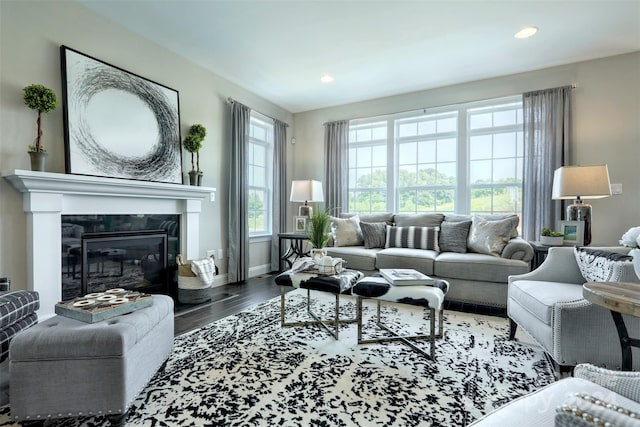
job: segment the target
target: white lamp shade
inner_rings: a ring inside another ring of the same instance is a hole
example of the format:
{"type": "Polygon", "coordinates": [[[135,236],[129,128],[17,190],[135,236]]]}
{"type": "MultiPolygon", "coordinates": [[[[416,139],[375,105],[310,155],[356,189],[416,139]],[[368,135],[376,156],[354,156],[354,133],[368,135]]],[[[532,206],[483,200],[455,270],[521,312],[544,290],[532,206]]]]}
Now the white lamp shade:
{"type": "Polygon", "coordinates": [[[607,197],[611,195],[610,183],[607,165],[595,165],[593,166],[569,166],[561,167],[555,170],[553,182],[552,199],[594,199],[607,197]]]}
{"type": "Polygon", "coordinates": [[[322,184],[320,181],[310,180],[293,180],[291,187],[290,201],[295,202],[324,202],[322,184]]]}

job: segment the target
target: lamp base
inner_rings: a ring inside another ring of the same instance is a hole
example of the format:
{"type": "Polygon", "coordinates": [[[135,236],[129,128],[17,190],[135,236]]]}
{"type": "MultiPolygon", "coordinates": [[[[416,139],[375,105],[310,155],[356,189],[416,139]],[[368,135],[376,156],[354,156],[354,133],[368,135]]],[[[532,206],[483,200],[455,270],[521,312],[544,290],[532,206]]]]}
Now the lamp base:
{"type": "Polygon", "coordinates": [[[312,207],[306,204],[304,205],[299,206],[299,216],[303,216],[306,217],[311,218],[313,214],[313,210],[312,207]]]}
{"type": "Polygon", "coordinates": [[[584,239],[583,244],[586,246],[590,244],[592,239],[591,230],[591,220],[592,206],[584,203],[578,199],[572,204],[567,206],[566,211],[566,219],[569,221],[584,221],[584,239]]]}

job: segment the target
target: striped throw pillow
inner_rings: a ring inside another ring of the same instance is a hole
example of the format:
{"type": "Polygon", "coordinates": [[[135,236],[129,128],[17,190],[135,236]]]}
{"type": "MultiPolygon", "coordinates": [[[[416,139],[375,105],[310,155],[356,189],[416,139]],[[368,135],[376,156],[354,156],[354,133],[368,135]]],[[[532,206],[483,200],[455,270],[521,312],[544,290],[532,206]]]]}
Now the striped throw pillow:
{"type": "Polygon", "coordinates": [[[426,249],[439,251],[438,238],[439,227],[418,227],[410,226],[408,227],[387,227],[386,243],[385,247],[388,248],[394,247],[405,248],[426,249]]]}

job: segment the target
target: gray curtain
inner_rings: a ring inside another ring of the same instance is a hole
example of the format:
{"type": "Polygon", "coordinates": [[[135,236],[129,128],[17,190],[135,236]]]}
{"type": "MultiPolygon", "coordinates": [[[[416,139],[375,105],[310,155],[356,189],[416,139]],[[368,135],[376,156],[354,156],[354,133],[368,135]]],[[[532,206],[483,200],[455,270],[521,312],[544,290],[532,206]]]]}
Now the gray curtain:
{"type": "Polygon", "coordinates": [[[243,281],[248,277],[248,268],[249,262],[248,257],[249,243],[248,220],[248,183],[247,170],[248,148],[248,136],[250,120],[250,108],[235,101],[229,102],[230,108],[231,143],[229,165],[230,170],[229,181],[229,236],[228,281],[231,283],[243,281]]]}
{"type": "Polygon", "coordinates": [[[336,121],[325,124],[325,163],[324,196],[326,208],[331,210],[331,215],[337,215],[340,211],[348,212],[348,134],[349,128],[348,121],[336,121]]]}
{"type": "Polygon", "coordinates": [[[556,169],[567,164],[569,160],[571,121],[571,86],[556,88],[523,93],[524,143],[523,211],[522,236],[528,240],[538,240],[543,227],[555,228],[557,221],[561,220],[562,208],[561,202],[552,200],[553,173],[556,169]]]}
{"type": "Polygon", "coordinates": [[[272,271],[279,271],[280,267],[280,259],[278,234],[286,231],[287,194],[286,163],[286,136],[287,124],[274,119],[274,139],[273,162],[273,198],[272,231],[271,260],[271,267],[272,271]]]}

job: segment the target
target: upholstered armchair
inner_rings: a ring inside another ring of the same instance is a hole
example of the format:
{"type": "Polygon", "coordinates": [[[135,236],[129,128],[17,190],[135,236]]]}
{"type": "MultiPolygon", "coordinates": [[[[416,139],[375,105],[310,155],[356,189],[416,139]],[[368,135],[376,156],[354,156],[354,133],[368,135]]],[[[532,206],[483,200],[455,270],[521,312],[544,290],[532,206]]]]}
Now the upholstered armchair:
{"type": "Polygon", "coordinates": [[[35,324],[38,320],[36,312],[39,308],[39,296],[37,292],[20,290],[21,291],[14,291],[0,292],[0,363],[8,357],[9,345],[14,336],[21,331],[35,324]]]}
{"type": "MultiPolygon", "coordinates": [[[[507,314],[510,320],[510,339],[514,338],[518,326],[525,331],[544,349],[557,365],[555,369],[568,370],[580,363],[591,363],[595,365],[615,369],[621,366],[621,348],[616,328],[609,310],[591,303],[583,298],[582,285],[588,281],[638,281],[631,260],[617,262],[615,275],[605,271],[592,272],[599,278],[592,280],[584,278],[573,247],[552,247],[542,265],[534,271],[525,274],[510,276],[508,282],[507,314]]],[[[640,337],[640,318],[623,315],[630,337],[640,337]]],[[[614,248],[597,248],[614,253],[627,254],[628,248],[616,247],[614,248]]],[[[635,357],[633,361],[634,370],[640,369],[640,357],[635,357]]],[[[607,263],[592,263],[601,266],[607,263]]]]}
{"type": "Polygon", "coordinates": [[[627,372],[613,371],[587,364],[576,365],[573,377],[565,378],[506,404],[471,424],[474,427],[504,426],[535,427],[553,426],[560,427],[572,426],[577,427],[591,427],[599,425],[623,426],[636,426],[640,424],[640,372],[627,372]]]}

